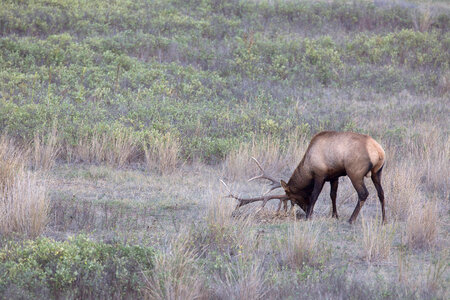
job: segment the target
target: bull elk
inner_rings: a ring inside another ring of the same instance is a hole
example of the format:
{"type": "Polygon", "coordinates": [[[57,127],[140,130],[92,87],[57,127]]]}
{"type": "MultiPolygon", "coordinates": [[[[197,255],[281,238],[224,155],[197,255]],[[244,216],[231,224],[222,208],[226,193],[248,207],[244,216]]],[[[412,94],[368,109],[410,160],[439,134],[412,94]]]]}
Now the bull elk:
{"type": "Polygon", "coordinates": [[[385,159],[385,153],[382,147],[370,136],[351,132],[343,132],[325,131],[317,134],[313,137],[302,159],[287,183],[283,179],[279,181],[266,173],[259,162],[253,158],[262,172],[260,176],[253,177],[249,181],[257,179],[266,179],[272,182],[271,187],[263,196],[251,198],[242,198],[231,193],[227,196],[239,201],[236,209],[244,205],[263,200],[263,208],[270,199],[280,199],[278,210],[284,202],[284,209],[287,210],[287,201],[299,205],[306,214],[307,219],[311,218],[315,204],[325,182],[330,182],[331,188],[330,195],[332,202],[332,217],[338,218],[336,203],[339,176],[348,176],[358,195],[358,202],[348,222],[353,223],[356,219],[369,194],[364,182],[364,177],[371,177],[376,189],[381,206],[383,223],[386,222],[384,203],[384,193],[381,184],[381,177],[385,159]],[[284,194],[278,195],[268,195],[269,192],[279,188],[284,188],[284,194]]]}

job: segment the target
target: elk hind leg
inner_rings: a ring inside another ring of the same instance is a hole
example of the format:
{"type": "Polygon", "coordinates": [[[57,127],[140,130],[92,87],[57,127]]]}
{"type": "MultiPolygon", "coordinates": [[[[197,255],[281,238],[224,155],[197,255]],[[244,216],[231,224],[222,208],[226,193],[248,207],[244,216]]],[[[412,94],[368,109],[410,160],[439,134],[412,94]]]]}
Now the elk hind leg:
{"type": "Polygon", "coordinates": [[[351,178],[352,183],[358,194],[358,202],[348,222],[351,224],[355,221],[369,194],[367,189],[364,183],[364,177],[359,178],[361,179],[355,179],[351,178]]]}
{"type": "Polygon", "coordinates": [[[371,178],[377,191],[378,197],[381,205],[382,215],[382,220],[384,224],[388,221],[387,220],[385,214],[384,196],[384,192],[382,187],[381,184],[381,180],[382,168],[376,173],[372,173],[371,178]]]}

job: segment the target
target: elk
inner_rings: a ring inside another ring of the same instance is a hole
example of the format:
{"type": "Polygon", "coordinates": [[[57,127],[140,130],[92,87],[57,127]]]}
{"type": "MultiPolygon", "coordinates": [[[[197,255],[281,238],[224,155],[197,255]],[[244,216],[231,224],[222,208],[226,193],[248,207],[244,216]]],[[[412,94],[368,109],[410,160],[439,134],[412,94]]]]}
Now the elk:
{"type": "Polygon", "coordinates": [[[270,199],[279,199],[278,212],[283,201],[284,209],[287,210],[287,201],[299,205],[306,214],[307,219],[311,218],[315,203],[326,181],[331,183],[330,195],[332,202],[332,217],[338,218],[336,200],[339,176],[348,176],[358,195],[358,202],[348,222],[353,223],[356,219],[369,194],[364,182],[364,177],[370,177],[376,189],[381,206],[383,223],[386,222],[384,203],[384,193],[381,184],[381,177],[385,159],[385,153],[382,147],[370,136],[351,132],[324,131],[317,134],[313,137],[302,159],[287,183],[283,179],[279,181],[266,173],[259,162],[253,158],[263,173],[248,180],[266,179],[272,182],[269,190],[263,196],[251,198],[243,198],[235,195],[230,192],[228,196],[239,201],[237,208],[258,201],[263,201],[262,208],[270,199]],[[284,188],[284,194],[278,195],[267,195],[272,191],[279,188],[284,188]]]}

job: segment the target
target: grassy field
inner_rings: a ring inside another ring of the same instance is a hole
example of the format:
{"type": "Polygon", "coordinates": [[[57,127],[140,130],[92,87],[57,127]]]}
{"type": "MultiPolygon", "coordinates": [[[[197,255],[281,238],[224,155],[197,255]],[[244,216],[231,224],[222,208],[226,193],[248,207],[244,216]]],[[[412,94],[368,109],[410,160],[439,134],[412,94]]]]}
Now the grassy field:
{"type": "Polygon", "coordinates": [[[34,298],[265,299],[448,299],[450,295],[450,216],[449,195],[450,161],[450,7],[448,1],[242,1],[50,0],[22,1],[0,0],[0,271],[0,298],[34,298]],[[332,219],[328,183],[319,197],[312,220],[306,221],[303,214],[276,214],[277,200],[260,209],[257,203],[234,212],[235,200],[223,197],[228,193],[218,179],[223,179],[236,194],[259,195],[267,189],[262,182],[246,182],[259,171],[250,158],[255,156],[272,175],[287,180],[302,157],[312,135],[323,130],[353,131],[372,135],[387,151],[382,184],[386,193],[388,224],[381,226],[379,203],[372,183],[366,180],[370,195],[354,225],[346,223],[358,199],[349,179],[341,177],[338,194],[339,220],[332,219]]]}

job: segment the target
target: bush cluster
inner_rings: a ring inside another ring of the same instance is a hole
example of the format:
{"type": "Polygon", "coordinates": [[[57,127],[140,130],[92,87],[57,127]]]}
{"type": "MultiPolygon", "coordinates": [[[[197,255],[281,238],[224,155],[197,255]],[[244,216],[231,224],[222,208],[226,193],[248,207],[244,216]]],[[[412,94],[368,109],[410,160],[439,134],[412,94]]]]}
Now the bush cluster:
{"type": "Polygon", "coordinates": [[[152,271],[154,251],[152,248],[141,246],[133,246],[115,243],[109,244],[89,240],[86,236],[81,235],[67,241],[60,242],[47,238],[25,241],[21,244],[13,241],[7,242],[0,250],[0,294],[2,298],[97,298],[116,298],[137,296],[143,287],[144,275],[152,271]]]}

